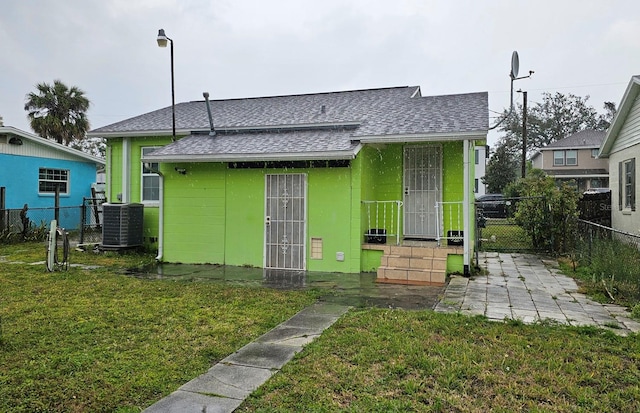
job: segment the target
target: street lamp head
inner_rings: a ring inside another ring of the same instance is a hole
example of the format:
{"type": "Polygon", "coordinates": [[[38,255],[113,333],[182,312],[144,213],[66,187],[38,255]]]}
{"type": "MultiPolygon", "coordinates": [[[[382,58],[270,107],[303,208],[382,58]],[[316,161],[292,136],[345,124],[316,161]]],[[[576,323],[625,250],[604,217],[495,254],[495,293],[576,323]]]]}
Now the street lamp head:
{"type": "Polygon", "coordinates": [[[169,40],[170,40],[166,35],[164,29],[159,29],[158,35],[157,38],[157,42],[159,47],[166,47],[169,40]]]}

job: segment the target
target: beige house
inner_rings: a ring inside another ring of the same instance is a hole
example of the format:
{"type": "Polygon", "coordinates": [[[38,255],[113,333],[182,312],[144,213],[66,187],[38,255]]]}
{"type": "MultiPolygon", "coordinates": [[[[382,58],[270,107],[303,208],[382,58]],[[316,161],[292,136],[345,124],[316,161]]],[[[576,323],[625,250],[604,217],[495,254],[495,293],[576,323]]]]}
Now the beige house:
{"type": "Polygon", "coordinates": [[[574,180],[580,192],[596,188],[609,188],[609,161],[598,157],[599,149],[605,137],[606,131],[584,130],[552,143],[538,151],[532,158],[533,168],[543,169],[545,173],[559,181],[567,181],[574,180]]]}
{"type": "Polygon", "coordinates": [[[612,190],[612,224],[613,228],[640,235],[640,216],[636,207],[636,194],[640,189],[638,185],[640,181],[637,178],[636,159],[640,157],[640,76],[636,75],[632,77],[620,103],[618,107],[618,111],[607,133],[599,153],[600,158],[608,158],[610,170],[610,186],[612,190]]]}

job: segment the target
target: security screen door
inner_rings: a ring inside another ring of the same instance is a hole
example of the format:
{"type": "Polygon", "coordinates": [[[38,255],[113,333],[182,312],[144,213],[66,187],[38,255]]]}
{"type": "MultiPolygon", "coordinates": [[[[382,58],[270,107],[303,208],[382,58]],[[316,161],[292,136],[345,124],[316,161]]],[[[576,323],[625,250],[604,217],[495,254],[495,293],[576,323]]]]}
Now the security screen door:
{"type": "Polygon", "coordinates": [[[301,174],[266,174],[265,205],[265,268],[286,269],[305,269],[306,205],[306,174],[301,174]]]}
{"type": "Polygon", "coordinates": [[[441,201],[442,160],[441,146],[407,146],[404,150],[404,238],[422,238],[431,239],[437,237],[438,216],[436,203],[441,201]]]}

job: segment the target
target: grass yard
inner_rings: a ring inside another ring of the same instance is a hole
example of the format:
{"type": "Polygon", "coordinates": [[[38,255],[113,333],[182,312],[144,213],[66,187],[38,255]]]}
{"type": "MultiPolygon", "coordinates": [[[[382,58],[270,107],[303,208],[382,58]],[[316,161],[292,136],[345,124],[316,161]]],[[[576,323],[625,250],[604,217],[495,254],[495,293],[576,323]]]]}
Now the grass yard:
{"type": "Polygon", "coordinates": [[[100,254],[72,252],[71,262],[103,265],[101,269],[89,270],[70,268],[68,272],[47,273],[44,265],[10,264],[6,261],[36,262],[44,259],[45,251],[42,243],[0,245],[0,328],[0,412],[138,412],[205,371],[215,363],[285,320],[315,300],[313,292],[271,290],[259,288],[223,286],[219,284],[140,280],[120,275],[123,269],[153,262],[153,256],[134,254],[100,254]]]}
{"type": "MultiPolygon", "coordinates": [[[[318,291],[285,291],[218,284],[135,279],[121,275],[123,269],[148,264],[154,260],[150,255],[73,253],[71,262],[102,265],[101,269],[46,273],[44,265],[10,264],[6,261],[40,262],[45,258],[42,244],[0,245],[0,412],[138,412],[207,370],[210,366],[314,301],[318,291]]],[[[608,331],[591,327],[579,328],[545,324],[525,325],[519,322],[495,323],[485,319],[422,311],[362,309],[350,311],[244,402],[238,411],[253,412],[347,411],[352,412],[533,412],[640,412],[640,335],[620,337],[608,331]]]]}
{"type": "Polygon", "coordinates": [[[481,236],[482,240],[481,249],[484,251],[503,251],[526,250],[535,250],[530,238],[520,226],[516,225],[509,219],[488,219],[485,228],[481,228],[481,236]]]}
{"type": "Polygon", "coordinates": [[[518,322],[498,323],[484,319],[424,311],[412,312],[397,310],[360,310],[349,312],[242,404],[238,411],[251,412],[327,412],[332,411],[369,412],[640,412],[640,336],[620,338],[610,332],[594,328],[575,328],[550,325],[524,325],[518,322]]]}

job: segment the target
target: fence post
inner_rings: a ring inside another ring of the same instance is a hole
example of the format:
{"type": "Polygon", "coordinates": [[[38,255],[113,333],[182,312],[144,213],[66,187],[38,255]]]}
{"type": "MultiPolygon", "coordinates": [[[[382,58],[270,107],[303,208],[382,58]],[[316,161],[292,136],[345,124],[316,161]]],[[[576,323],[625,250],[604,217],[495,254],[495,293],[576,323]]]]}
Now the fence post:
{"type": "Polygon", "coordinates": [[[5,209],[6,203],[5,205],[6,195],[6,187],[0,187],[0,231],[6,230],[5,229],[5,209]]]}
{"type": "Polygon", "coordinates": [[[547,200],[546,198],[543,198],[544,203],[548,212],[549,216],[550,225],[552,229],[551,234],[551,243],[550,248],[551,246],[551,252],[553,252],[555,244],[555,233],[553,229],[554,228],[553,215],[551,205],[547,200]]]}
{"type": "Polygon", "coordinates": [[[87,198],[83,196],[83,199],[81,209],[81,218],[80,239],[80,244],[84,244],[84,235],[86,223],[86,202],[87,198]]]}
{"type": "Polygon", "coordinates": [[[54,208],[55,208],[54,213],[54,217],[59,226],[60,225],[59,214],[59,206],[60,208],[59,200],[60,190],[59,185],[56,185],[55,189],[55,193],[54,208]]]}

